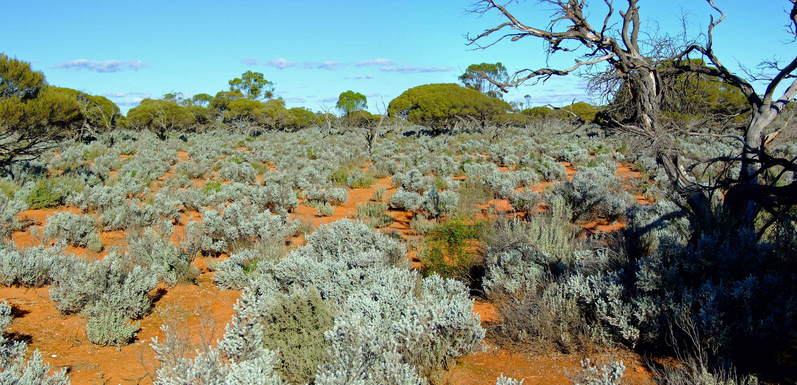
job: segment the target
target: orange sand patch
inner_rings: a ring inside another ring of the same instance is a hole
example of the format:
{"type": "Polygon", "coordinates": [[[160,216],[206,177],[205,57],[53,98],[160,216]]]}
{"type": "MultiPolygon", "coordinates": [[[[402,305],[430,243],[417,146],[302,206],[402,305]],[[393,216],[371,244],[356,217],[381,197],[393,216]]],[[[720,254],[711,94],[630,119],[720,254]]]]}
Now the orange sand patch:
{"type": "Polygon", "coordinates": [[[182,150],[178,150],[177,153],[178,160],[183,162],[188,161],[191,159],[189,153],[186,151],[182,150]]]}
{"type": "Polygon", "coordinates": [[[240,293],[236,291],[219,291],[207,277],[203,276],[198,285],[179,285],[173,288],[161,288],[158,294],[159,298],[153,311],[139,322],[141,328],[134,343],[120,347],[102,347],[89,342],[85,333],[85,319],[80,315],[62,315],[49,298],[48,289],[0,288],[0,296],[14,307],[18,317],[13,319],[8,332],[30,342],[30,349],[37,349],[41,351],[46,362],[57,368],[68,368],[73,384],[151,384],[156,366],[154,354],[149,344],[152,337],[164,338],[159,326],[165,323],[175,324],[181,332],[187,333],[193,343],[214,342],[223,335],[224,326],[233,316],[232,307],[240,293]]]}
{"type": "MultiPolygon", "coordinates": [[[[582,357],[577,355],[566,355],[553,353],[539,354],[516,353],[485,343],[486,347],[485,351],[472,354],[462,357],[455,366],[446,372],[441,383],[445,385],[493,385],[501,375],[524,380],[524,384],[537,385],[568,385],[572,383],[569,377],[579,372],[581,368],[580,363],[582,357]]],[[[597,357],[592,357],[594,362],[603,363],[613,359],[618,359],[623,361],[626,367],[623,383],[639,385],[654,385],[651,373],[641,365],[639,357],[633,353],[623,352],[602,354],[597,357]]]]}
{"type": "Polygon", "coordinates": [[[476,300],[473,305],[473,312],[479,315],[481,321],[483,325],[486,324],[496,323],[500,321],[501,317],[497,308],[494,304],[484,301],[480,301],[476,300]]]}

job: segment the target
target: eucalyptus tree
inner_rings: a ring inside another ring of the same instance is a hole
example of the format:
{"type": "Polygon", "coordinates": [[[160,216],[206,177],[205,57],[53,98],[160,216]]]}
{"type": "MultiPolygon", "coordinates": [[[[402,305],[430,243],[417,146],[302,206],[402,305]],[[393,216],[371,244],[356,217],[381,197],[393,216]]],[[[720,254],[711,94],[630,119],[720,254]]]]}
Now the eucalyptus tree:
{"type": "MultiPolygon", "coordinates": [[[[767,147],[782,131],[772,123],[788,111],[787,106],[797,95],[797,54],[793,54],[785,65],[769,61],[762,63],[769,73],[765,76],[737,74],[724,64],[714,46],[714,32],[726,18],[726,14],[711,0],[706,0],[712,14],[706,31],[700,38],[688,39],[682,34],[663,35],[646,34],[642,27],[639,0],[624,0],[622,9],[616,8],[615,1],[561,0],[541,0],[541,5],[553,10],[549,21],[543,25],[534,25],[524,21],[506,5],[493,0],[479,0],[473,11],[480,14],[497,12],[502,21],[478,34],[468,36],[469,44],[484,49],[504,40],[515,42],[537,39],[546,43],[546,55],[575,55],[574,65],[564,68],[545,67],[521,69],[505,80],[492,77],[486,71],[476,71],[480,76],[504,92],[527,82],[537,82],[577,73],[592,75],[592,86],[607,93],[617,92],[621,86],[628,89],[632,114],[624,119],[606,122],[645,141],[654,151],[656,158],[684,203],[683,208],[694,214],[690,218],[698,233],[714,231],[722,220],[733,217],[737,222],[735,228],[754,232],[756,219],[763,210],[777,217],[797,202],[797,179],[788,180],[783,176],[797,172],[796,160],[776,157],[767,147]],[[743,124],[716,132],[685,132],[662,119],[662,107],[667,91],[665,79],[680,74],[699,74],[718,79],[738,90],[744,97],[749,107],[747,118],[743,124]],[[734,155],[704,161],[725,163],[727,172],[711,184],[700,183],[693,166],[685,163],[678,135],[707,135],[735,140],[737,144],[734,155]],[[764,93],[758,93],[752,85],[757,81],[765,82],[764,93]],[[718,195],[724,196],[717,211],[716,204],[718,195]],[[598,16],[588,17],[597,13],[598,5],[604,9],[598,16]],[[588,6],[595,6],[592,12],[585,12],[588,6]]],[[[797,39],[797,0],[786,0],[789,4],[787,33],[791,39],[797,39]]],[[[759,236],[767,230],[765,226],[757,229],[759,236]]],[[[761,36],[761,40],[777,37],[761,36]]]]}
{"type": "Polygon", "coordinates": [[[499,88],[482,76],[482,74],[489,76],[489,78],[499,82],[505,82],[509,80],[509,76],[506,67],[500,62],[495,63],[489,63],[471,64],[466,70],[458,79],[462,82],[465,87],[476,90],[483,93],[488,96],[500,98],[502,95],[499,88]]]}
{"type": "Polygon", "coordinates": [[[269,81],[265,78],[263,73],[250,71],[246,71],[239,78],[235,78],[229,81],[230,91],[240,91],[246,98],[255,100],[260,99],[269,99],[273,97],[273,82],[269,81]]]}
{"type": "Polygon", "coordinates": [[[0,173],[10,173],[10,166],[17,162],[35,159],[45,150],[54,147],[60,139],[66,138],[79,128],[84,119],[81,113],[81,105],[71,90],[48,86],[42,73],[32,70],[29,63],[0,54],[0,173]]]}
{"type": "Polygon", "coordinates": [[[363,94],[349,90],[340,94],[338,100],[336,104],[336,108],[342,112],[345,117],[356,111],[366,110],[367,106],[367,97],[363,94]]]}

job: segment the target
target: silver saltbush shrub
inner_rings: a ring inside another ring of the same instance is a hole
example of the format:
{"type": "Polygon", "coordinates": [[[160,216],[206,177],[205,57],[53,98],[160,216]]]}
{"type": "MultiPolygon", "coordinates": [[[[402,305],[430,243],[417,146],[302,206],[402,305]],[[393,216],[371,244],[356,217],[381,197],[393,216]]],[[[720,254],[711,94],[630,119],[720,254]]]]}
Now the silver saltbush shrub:
{"type": "Polygon", "coordinates": [[[68,212],[59,212],[49,217],[45,228],[45,237],[52,239],[64,240],[69,244],[76,246],[87,246],[91,235],[96,236],[97,229],[97,224],[94,218],[88,215],[81,215],[68,212]]]}
{"type": "Polygon", "coordinates": [[[19,224],[16,218],[16,215],[27,208],[27,204],[22,201],[16,200],[9,200],[2,194],[0,194],[0,240],[4,239],[10,236],[13,230],[18,228],[19,224]]]}
{"type": "Polygon", "coordinates": [[[400,187],[391,197],[390,203],[390,207],[393,209],[408,211],[415,211],[419,209],[423,201],[423,197],[419,194],[415,192],[407,191],[400,187]]]}
{"type": "Polygon", "coordinates": [[[54,273],[77,261],[75,257],[62,255],[64,248],[62,244],[56,247],[48,248],[38,246],[20,250],[13,244],[1,243],[0,248],[0,284],[6,286],[41,287],[50,283],[54,273]]]}

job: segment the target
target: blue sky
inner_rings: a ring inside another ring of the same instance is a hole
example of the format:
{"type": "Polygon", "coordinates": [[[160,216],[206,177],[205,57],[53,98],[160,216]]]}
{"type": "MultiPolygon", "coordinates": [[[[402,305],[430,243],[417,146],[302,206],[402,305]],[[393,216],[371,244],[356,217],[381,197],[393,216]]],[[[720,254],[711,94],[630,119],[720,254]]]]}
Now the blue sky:
{"type": "MultiPolygon", "coordinates": [[[[188,96],[201,92],[212,93],[227,88],[227,81],[247,70],[263,72],[290,107],[303,106],[316,110],[333,109],[338,93],[351,89],[367,95],[371,112],[378,112],[393,98],[409,87],[428,83],[453,82],[472,63],[501,61],[512,71],[524,68],[535,68],[546,65],[542,42],[528,39],[475,51],[466,45],[465,34],[479,32],[501,20],[494,14],[481,16],[468,13],[472,0],[399,0],[391,1],[337,0],[274,1],[160,0],[117,1],[7,0],[3,7],[3,21],[0,25],[0,52],[32,63],[35,69],[44,71],[50,84],[79,89],[90,93],[108,96],[125,110],[144,97],[159,97],[167,92],[181,92],[188,96]]],[[[797,46],[787,42],[785,30],[787,0],[716,0],[729,16],[716,32],[716,49],[727,64],[737,69],[739,64],[754,67],[761,59],[786,58],[797,46]],[[760,31],[772,38],[760,39],[751,31],[760,31]]],[[[688,26],[693,34],[703,31],[708,21],[708,8],[702,0],[641,0],[643,23],[648,30],[656,26],[663,31],[678,29],[680,15],[688,14],[688,26]]],[[[504,98],[511,101],[530,94],[532,105],[567,104],[574,100],[591,100],[585,92],[582,78],[568,77],[514,90],[504,98]]],[[[534,1],[521,1],[510,6],[528,24],[545,25],[547,12],[534,1]]],[[[551,58],[547,63],[552,66],[571,66],[573,57],[551,58]]],[[[598,8],[591,12],[600,18],[598,8]]]]}

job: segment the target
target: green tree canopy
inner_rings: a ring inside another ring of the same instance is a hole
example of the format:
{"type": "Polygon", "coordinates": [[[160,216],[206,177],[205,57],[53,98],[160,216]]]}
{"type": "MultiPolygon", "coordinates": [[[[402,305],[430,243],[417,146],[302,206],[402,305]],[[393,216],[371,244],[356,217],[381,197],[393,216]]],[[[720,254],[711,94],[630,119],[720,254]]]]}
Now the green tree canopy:
{"type": "Polygon", "coordinates": [[[363,110],[367,108],[367,97],[360,93],[349,90],[349,91],[342,92],[339,96],[336,106],[342,113],[346,116],[350,114],[355,111],[363,110]]]}
{"type": "Polygon", "coordinates": [[[501,100],[487,96],[475,90],[462,87],[456,84],[428,84],[409,89],[389,103],[388,110],[389,116],[407,119],[413,123],[437,129],[444,128],[450,125],[458,118],[473,119],[484,124],[492,121],[505,112],[511,110],[511,105],[501,100]]]}
{"type": "Polygon", "coordinates": [[[206,93],[200,93],[195,95],[190,99],[192,105],[204,107],[208,107],[213,99],[213,96],[210,95],[206,93]]]}
{"type": "Polygon", "coordinates": [[[167,100],[144,99],[140,104],[128,112],[126,122],[127,126],[133,128],[142,128],[150,130],[156,133],[160,139],[165,139],[167,132],[182,129],[186,129],[195,122],[195,116],[191,111],[175,102],[167,100]]]}
{"type": "Polygon", "coordinates": [[[260,101],[249,99],[237,99],[229,101],[226,109],[223,114],[224,121],[228,123],[258,123],[263,121],[266,109],[264,104],[260,101]]]}
{"type": "Polygon", "coordinates": [[[209,107],[213,110],[220,114],[227,110],[230,102],[234,100],[240,99],[244,97],[243,93],[238,90],[233,91],[221,91],[217,92],[210,102],[209,107]]]}
{"type": "Polygon", "coordinates": [[[264,99],[269,99],[273,97],[273,83],[265,79],[264,74],[259,72],[247,71],[239,78],[235,78],[229,81],[230,91],[239,91],[248,98],[254,100],[263,98],[264,99]]]}
{"type": "Polygon", "coordinates": [[[43,73],[32,70],[29,63],[15,59],[10,58],[4,54],[0,54],[0,98],[16,97],[22,99],[28,99],[36,96],[40,89],[46,85],[43,73]]]}
{"type": "Polygon", "coordinates": [[[10,166],[16,162],[33,159],[46,149],[52,147],[57,141],[74,133],[85,121],[78,98],[81,93],[75,90],[48,86],[42,73],[32,71],[28,63],[0,54],[0,167],[3,173],[10,172],[10,166]]]}
{"type": "Polygon", "coordinates": [[[483,63],[470,65],[463,74],[459,76],[459,80],[468,88],[478,91],[495,98],[501,98],[501,93],[499,89],[485,78],[484,75],[499,82],[504,82],[508,81],[509,77],[507,70],[501,62],[495,63],[483,63]]]}

